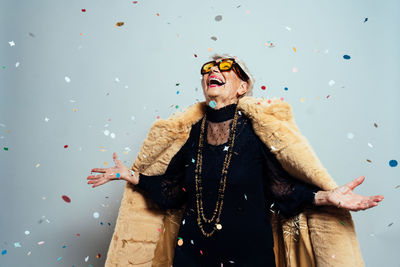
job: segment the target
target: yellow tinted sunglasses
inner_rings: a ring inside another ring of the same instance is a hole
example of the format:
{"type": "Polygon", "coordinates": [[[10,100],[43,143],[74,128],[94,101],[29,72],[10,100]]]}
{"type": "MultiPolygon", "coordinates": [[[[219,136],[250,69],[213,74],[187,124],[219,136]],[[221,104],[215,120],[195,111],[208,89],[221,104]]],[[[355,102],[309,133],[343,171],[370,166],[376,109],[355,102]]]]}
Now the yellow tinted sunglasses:
{"type": "Polygon", "coordinates": [[[238,77],[244,81],[248,81],[249,79],[248,75],[247,75],[235,60],[234,58],[227,58],[223,59],[217,63],[216,61],[209,61],[202,65],[201,72],[202,75],[206,74],[210,72],[212,67],[216,65],[217,65],[219,70],[222,71],[228,71],[232,69],[238,76],[238,77]]]}

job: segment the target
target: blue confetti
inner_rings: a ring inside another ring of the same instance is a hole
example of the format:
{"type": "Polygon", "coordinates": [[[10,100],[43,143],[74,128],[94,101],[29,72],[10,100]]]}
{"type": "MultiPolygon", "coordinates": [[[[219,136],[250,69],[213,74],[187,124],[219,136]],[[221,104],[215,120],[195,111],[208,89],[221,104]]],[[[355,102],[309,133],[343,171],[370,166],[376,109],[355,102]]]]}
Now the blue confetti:
{"type": "Polygon", "coordinates": [[[179,90],[178,89],[177,94],[179,94],[179,90]]]}
{"type": "Polygon", "coordinates": [[[211,108],[215,108],[216,106],[216,102],[213,100],[212,99],[209,103],[209,105],[211,108]]]}
{"type": "Polygon", "coordinates": [[[398,164],[399,163],[395,160],[391,160],[390,159],[389,164],[391,167],[396,167],[398,164]]]}
{"type": "Polygon", "coordinates": [[[351,58],[349,55],[344,55],[343,58],[347,60],[351,58]]]}
{"type": "Polygon", "coordinates": [[[283,89],[287,91],[289,89],[286,87],[283,89]]]}
{"type": "Polygon", "coordinates": [[[60,257],[56,260],[59,261],[63,258],[61,257],[60,257]]]}
{"type": "Polygon", "coordinates": [[[103,225],[103,222],[100,222],[101,225],[103,225]]]}
{"type": "Polygon", "coordinates": [[[5,255],[7,252],[7,250],[4,250],[0,253],[3,255],[5,255]]]}
{"type": "Polygon", "coordinates": [[[66,248],[66,244],[65,246],[64,244],[62,248],[66,248]]]}
{"type": "Polygon", "coordinates": [[[116,176],[118,179],[120,177],[120,173],[117,173],[116,176]]]}

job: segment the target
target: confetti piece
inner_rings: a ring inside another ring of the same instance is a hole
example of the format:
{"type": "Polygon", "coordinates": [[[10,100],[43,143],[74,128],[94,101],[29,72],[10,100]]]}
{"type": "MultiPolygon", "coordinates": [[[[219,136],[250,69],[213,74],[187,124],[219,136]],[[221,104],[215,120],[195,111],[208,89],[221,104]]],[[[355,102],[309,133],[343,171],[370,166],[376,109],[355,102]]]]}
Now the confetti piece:
{"type": "Polygon", "coordinates": [[[49,120],[49,118],[45,117],[45,121],[48,122],[49,120]]]}
{"type": "Polygon", "coordinates": [[[202,249],[201,251],[200,249],[200,253],[203,255],[202,249]]]}
{"type": "Polygon", "coordinates": [[[10,149],[8,147],[4,147],[4,150],[7,151],[10,149]]]}
{"type": "Polygon", "coordinates": [[[389,224],[388,226],[389,228],[392,224],[393,226],[393,222],[389,224]]]}
{"type": "Polygon", "coordinates": [[[158,13],[155,14],[158,16],[160,16],[160,14],[158,13]]]}
{"type": "Polygon", "coordinates": [[[183,241],[180,237],[178,241],[179,242],[177,242],[179,246],[182,246],[183,245],[183,241]]]}
{"type": "Polygon", "coordinates": [[[156,229],[161,233],[161,229],[160,228],[156,229]]]}
{"type": "Polygon", "coordinates": [[[400,188],[400,185],[397,185],[395,188],[395,189],[400,188]]]}
{"type": "Polygon", "coordinates": [[[347,136],[348,139],[353,139],[354,138],[354,134],[352,133],[348,133],[347,136]]]}
{"type": "Polygon", "coordinates": [[[20,62],[16,62],[15,67],[17,68],[20,64],[20,62]]]}
{"type": "Polygon", "coordinates": [[[332,255],[333,260],[335,257],[335,255],[332,255]]]}
{"type": "Polygon", "coordinates": [[[63,244],[62,248],[66,248],[68,246],[64,245],[63,244]]]}
{"type": "Polygon", "coordinates": [[[292,71],[296,73],[298,72],[298,68],[297,67],[293,67],[292,71]]]}
{"type": "Polygon", "coordinates": [[[89,258],[89,256],[85,257],[85,262],[87,262],[89,258]]]}
{"type": "Polygon", "coordinates": [[[368,18],[365,18],[364,23],[368,21],[368,18]]]}
{"type": "Polygon", "coordinates": [[[20,247],[21,247],[21,246],[19,242],[15,242],[14,245],[15,248],[20,247]]]}
{"type": "MultiPolygon", "coordinates": [[[[208,48],[208,51],[211,52],[212,52],[213,49],[212,48],[208,48]]],[[[197,90],[196,89],[196,91],[197,91],[197,90]]]]}
{"type": "Polygon", "coordinates": [[[344,225],[344,222],[342,221],[339,222],[343,225],[344,225]]]}
{"type": "Polygon", "coordinates": [[[70,203],[71,201],[71,200],[68,196],[64,195],[62,195],[62,198],[65,202],[70,203]]]}
{"type": "Polygon", "coordinates": [[[261,85],[261,89],[264,90],[266,89],[266,86],[263,85],[262,87],[261,85]]]}
{"type": "Polygon", "coordinates": [[[10,41],[9,44],[12,48],[13,45],[14,47],[15,45],[14,41],[10,41]]]}
{"type": "Polygon", "coordinates": [[[120,173],[117,173],[116,176],[118,179],[120,177],[120,173]]]}
{"type": "Polygon", "coordinates": [[[108,136],[110,133],[110,131],[108,130],[104,130],[104,135],[108,136]]]}
{"type": "Polygon", "coordinates": [[[98,212],[94,212],[93,215],[93,216],[95,219],[99,218],[99,213],[98,212]]]}
{"type": "Polygon", "coordinates": [[[370,143],[368,143],[368,146],[372,148],[374,146],[370,143]]]}
{"type": "Polygon", "coordinates": [[[291,31],[291,28],[287,26],[286,25],[286,29],[289,31],[291,31]]]}
{"type": "Polygon", "coordinates": [[[7,250],[2,250],[1,254],[4,255],[7,253],[7,250]]]}
{"type": "Polygon", "coordinates": [[[68,145],[64,145],[64,148],[68,148],[68,145]]]}
{"type": "Polygon", "coordinates": [[[182,222],[182,225],[186,224],[185,223],[185,218],[182,222]]]}
{"type": "Polygon", "coordinates": [[[212,99],[209,103],[209,105],[211,108],[215,108],[216,106],[216,102],[213,100],[212,99]]]}
{"type": "Polygon", "coordinates": [[[374,127],[377,128],[378,128],[378,126],[375,122],[374,124],[374,127]]]}
{"type": "Polygon", "coordinates": [[[79,233],[76,234],[79,238],[80,234],[79,233]]]}
{"type": "Polygon", "coordinates": [[[247,196],[248,195],[244,194],[245,199],[247,200],[247,196]]]}
{"type": "Polygon", "coordinates": [[[137,1],[133,1],[133,4],[137,4],[139,2],[137,1]]]}
{"type": "Polygon", "coordinates": [[[195,241],[191,240],[191,244],[194,244],[194,242],[195,241]]]}
{"type": "Polygon", "coordinates": [[[333,87],[332,86],[336,83],[335,82],[334,80],[330,80],[329,82],[329,86],[333,87]]]}
{"type": "Polygon", "coordinates": [[[116,135],[115,133],[111,133],[110,136],[112,139],[115,139],[116,135]]]}
{"type": "Polygon", "coordinates": [[[70,83],[71,79],[69,77],[65,76],[65,81],[68,83],[70,83]]]}
{"type": "Polygon", "coordinates": [[[343,58],[347,60],[351,58],[349,55],[344,55],[343,58]]]}
{"type": "Polygon", "coordinates": [[[82,12],[86,12],[86,9],[81,9],[82,12]]]}
{"type": "Polygon", "coordinates": [[[215,21],[221,21],[222,20],[222,16],[221,15],[218,15],[215,17],[215,21]]]}
{"type": "Polygon", "coordinates": [[[294,53],[295,52],[297,52],[296,49],[297,48],[293,46],[294,53]]]}
{"type": "Polygon", "coordinates": [[[287,91],[288,89],[289,88],[285,87],[284,90],[287,91]]]}
{"type": "Polygon", "coordinates": [[[115,82],[120,82],[119,78],[117,76],[115,79],[115,82]]]}
{"type": "Polygon", "coordinates": [[[391,160],[390,159],[389,164],[391,167],[396,167],[398,164],[399,163],[395,160],[391,160]]]}
{"type": "Polygon", "coordinates": [[[116,26],[120,27],[124,25],[124,22],[118,22],[117,21],[116,26]]]}
{"type": "Polygon", "coordinates": [[[176,105],[175,108],[178,109],[179,107],[180,106],[176,105]]]}
{"type": "Polygon", "coordinates": [[[29,235],[30,233],[31,232],[27,230],[23,233],[25,233],[25,235],[29,235]]]}
{"type": "Polygon", "coordinates": [[[210,38],[215,41],[217,40],[217,37],[213,36],[210,38]]]}
{"type": "Polygon", "coordinates": [[[45,243],[44,241],[40,241],[39,243],[38,241],[38,245],[41,245],[45,243]]]}
{"type": "Polygon", "coordinates": [[[197,54],[193,54],[195,55],[193,56],[197,58],[197,54]]]}
{"type": "Polygon", "coordinates": [[[306,101],[304,100],[306,99],[302,98],[299,100],[303,103],[306,101]]]}
{"type": "Polygon", "coordinates": [[[59,261],[63,258],[61,257],[60,257],[56,260],[59,261]]]}
{"type": "Polygon", "coordinates": [[[366,161],[370,163],[373,162],[371,160],[367,159],[366,161]]]}
{"type": "Polygon", "coordinates": [[[102,257],[101,256],[101,254],[99,253],[95,256],[98,258],[102,257]]]}

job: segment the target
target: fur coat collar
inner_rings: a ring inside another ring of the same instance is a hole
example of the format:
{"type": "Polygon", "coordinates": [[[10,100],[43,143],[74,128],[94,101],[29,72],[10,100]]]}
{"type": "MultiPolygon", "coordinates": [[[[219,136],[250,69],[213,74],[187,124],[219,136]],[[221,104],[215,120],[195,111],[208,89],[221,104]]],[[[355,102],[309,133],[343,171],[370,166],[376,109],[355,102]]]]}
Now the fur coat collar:
{"type": "MultiPolygon", "coordinates": [[[[356,235],[354,223],[349,211],[330,206],[320,206],[313,210],[309,209],[289,219],[285,219],[276,214],[271,217],[274,241],[274,249],[277,267],[290,266],[298,267],[311,266],[346,266],[362,267],[364,264],[356,235]]],[[[183,211],[161,211],[134,185],[127,182],[120,207],[116,225],[107,255],[106,266],[171,266],[183,211]]],[[[267,99],[245,96],[239,100],[238,107],[251,121],[255,132],[277,158],[284,169],[294,177],[307,183],[315,185],[325,190],[335,189],[337,185],[319,160],[308,141],[300,132],[295,122],[290,104],[277,98],[267,99]]],[[[160,119],[154,122],[131,168],[133,170],[148,175],[156,175],[163,174],[172,158],[184,144],[189,136],[191,127],[203,117],[206,109],[206,104],[204,100],[190,106],[182,112],[177,112],[165,120],[160,119]]]]}

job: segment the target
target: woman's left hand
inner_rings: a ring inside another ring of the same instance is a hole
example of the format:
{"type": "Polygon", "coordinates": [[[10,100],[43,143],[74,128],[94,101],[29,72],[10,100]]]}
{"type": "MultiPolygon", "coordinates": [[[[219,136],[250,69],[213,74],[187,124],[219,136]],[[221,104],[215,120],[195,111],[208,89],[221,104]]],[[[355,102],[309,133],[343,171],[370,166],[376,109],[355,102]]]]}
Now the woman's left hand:
{"type": "Polygon", "coordinates": [[[384,197],[383,195],[368,196],[364,196],[354,193],[353,189],[364,181],[365,177],[361,176],[354,180],[342,186],[336,188],[327,192],[327,199],[328,205],[333,205],[339,208],[347,209],[353,211],[365,210],[378,205],[378,202],[382,201],[384,197]]]}

